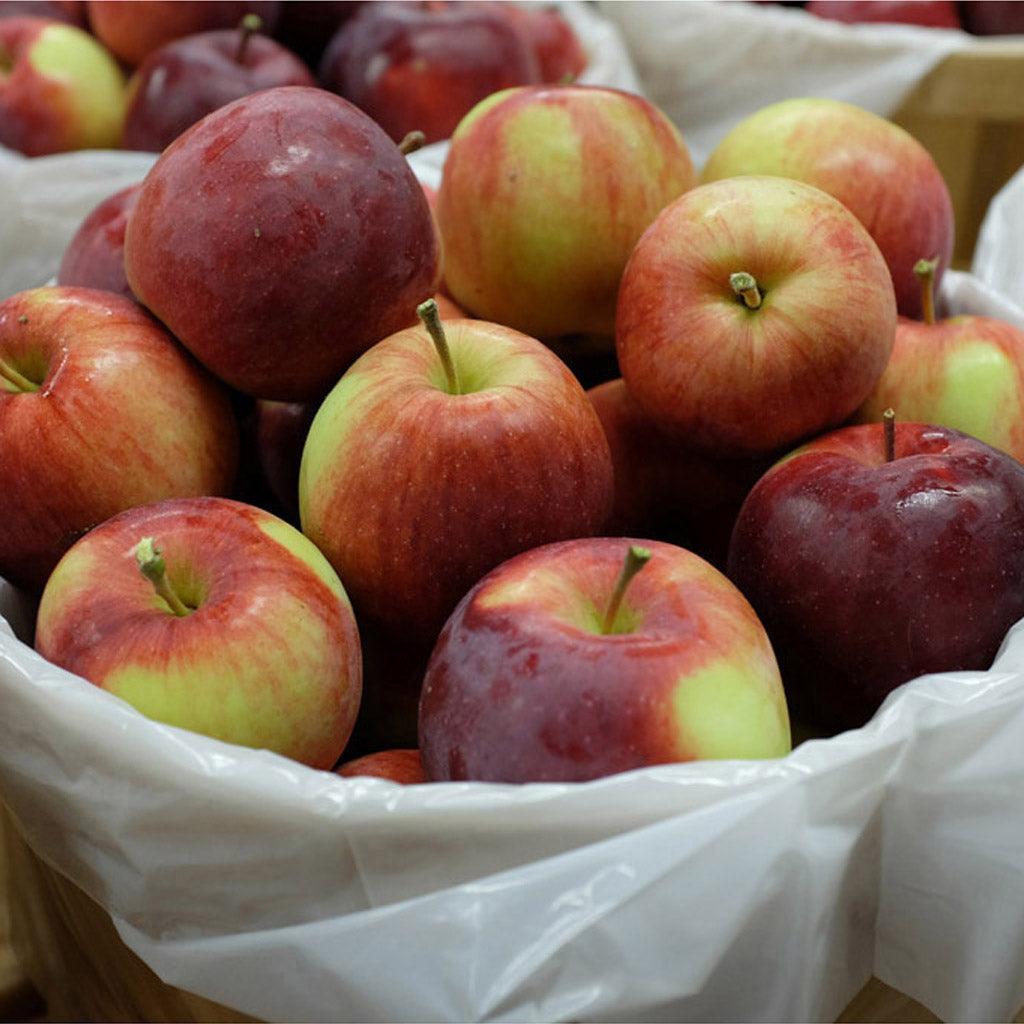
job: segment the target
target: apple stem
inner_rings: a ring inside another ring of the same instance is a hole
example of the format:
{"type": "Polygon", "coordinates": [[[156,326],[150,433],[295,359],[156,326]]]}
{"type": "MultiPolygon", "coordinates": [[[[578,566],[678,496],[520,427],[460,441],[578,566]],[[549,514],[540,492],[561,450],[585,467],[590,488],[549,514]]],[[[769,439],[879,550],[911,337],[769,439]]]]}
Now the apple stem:
{"type": "Polygon", "coordinates": [[[261,30],[263,26],[263,22],[259,15],[248,13],[241,20],[239,27],[240,36],[235,58],[236,63],[243,65],[252,36],[261,30]]]}
{"type": "Polygon", "coordinates": [[[895,413],[892,408],[888,408],[882,413],[883,424],[885,455],[887,463],[895,460],[895,413]]]}
{"type": "Polygon", "coordinates": [[[651,551],[647,548],[631,545],[628,551],[602,621],[601,632],[606,635],[612,632],[625,593],[631,581],[635,576],[651,558],[651,551]]]}
{"type": "Polygon", "coordinates": [[[23,392],[35,392],[39,390],[40,385],[30,380],[9,364],[4,360],[0,358],[0,376],[10,384],[17,390],[23,392]]]}
{"type": "Polygon", "coordinates": [[[425,326],[433,341],[443,366],[447,381],[449,393],[455,395],[461,394],[460,386],[457,375],[439,313],[436,301],[432,298],[420,304],[417,308],[417,314],[425,326]]]}
{"type": "Polygon", "coordinates": [[[426,139],[424,132],[417,130],[413,130],[406,134],[398,145],[399,151],[406,156],[418,150],[424,146],[426,139]]]}
{"type": "Polygon", "coordinates": [[[150,581],[159,597],[163,599],[175,616],[182,617],[189,615],[190,610],[180,599],[167,580],[165,563],[152,537],[144,537],[135,548],[135,556],[142,575],[150,581]]]}
{"type": "Polygon", "coordinates": [[[741,297],[748,309],[757,309],[761,305],[762,297],[755,278],[751,274],[744,272],[738,272],[730,275],[730,284],[734,292],[741,297]]]}
{"type": "Polygon", "coordinates": [[[924,259],[918,260],[914,267],[914,272],[921,283],[922,308],[924,322],[928,324],[935,324],[934,287],[934,281],[939,261],[937,257],[930,260],[924,259]]]}

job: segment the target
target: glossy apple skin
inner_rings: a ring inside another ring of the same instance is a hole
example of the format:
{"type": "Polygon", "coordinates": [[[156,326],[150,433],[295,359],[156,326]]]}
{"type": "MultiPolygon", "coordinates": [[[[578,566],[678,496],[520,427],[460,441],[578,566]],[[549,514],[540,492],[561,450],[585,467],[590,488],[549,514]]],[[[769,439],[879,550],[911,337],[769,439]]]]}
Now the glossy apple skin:
{"type": "Polygon", "coordinates": [[[381,129],[345,100],[318,89],[282,86],[241,98],[207,116],[165,150],[146,178],[126,234],[125,263],[129,283],[138,297],[206,367],[233,387],[253,397],[289,401],[320,399],[360,353],[405,325],[418,304],[434,293],[438,274],[435,230],[423,191],[402,154],[381,129]]]}
{"type": "Polygon", "coordinates": [[[210,30],[236,28],[246,14],[253,13],[261,18],[264,31],[273,33],[279,16],[280,4],[275,0],[88,0],[87,6],[90,25],[96,36],[122,61],[131,68],[139,65],[148,54],[175,39],[210,30]]]}
{"type": "Polygon", "coordinates": [[[962,4],[962,14],[965,28],[972,33],[982,35],[1019,34],[1024,33],[1024,11],[1018,3],[1010,0],[972,0],[962,4]]]}
{"type": "Polygon", "coordinates": [[[530,8],[520,7],[514,3],[504,3],[499,6],[525,35],[537,56],[540,72],[541,82],[551,84],[563,83],[567,76],[573,81],[586,69],[588,61],[586,52],[573,29],[556,8],[530,8]]]}
{"type": "Polygon", "coordinates": [[[297,530],[262,510],[223,498],[195,498],[162,502],[125,511],[88,533],[61,560],[44,590],[37,623],[36,649],[49,660],[127,701],[148,717],[232,743],[268,749],[316,768],[330,769],[342,753],[357,712],[361,683],[358,629],[342,585],[321,554],[297,530]],[[152,537],[166,563],[168,581],[194,612],[176,617],[137,567],[134,549],[144,537],[152,537]]]}
{"type": "Polygon", "coordinates": [[[615,301],[621,275],[634,245],[662,208],[696,183],[687,148],[677,130],[658,109],[640,97],[606,88],[576,86],[513,89],[488,98],[472,110],[456,129],[444,169],[437,210],[444,250],[446,284],[450,294],[469,313],[542,338],[579,333],[611,336],[614,332],[615,301]]]}
{"type": "Polygon", "coordinates": [[[595,534],[604,527],[612,501],[612,465],[604,432],[582,388],[564,365],[539,342],[499,325],[458,319],[445,325],[452,356],[471,394],[449,395],[438,355],[424,327],[407,329],[373,347],[348,370],[320,408],[307,439],[300,472],[300,512],[303,531],[321,548],[345,582],[359,615],[410,638],[432,641],[463,594],[491,568],[516,553],[550,541],[595,534]]]}
{"type": "Polygon", "coordinates": [[[348,778],[366,776],[382,778],[404,785],[422,784],[428,781],[424,772],[420,752],[417,748],[399,748],[375,752],[346,762],[335,769],[338,775],[348,778]]]}
{"type": "Polygon", "coordinates": [[[859,423],[880,422],[883,412],[890,407],[909,421],[926,422],[959,430],[1024,461],[1024,331],[992,317],[959,316],[930,324],[902,319],[898,324],[893,352],[882,377],[856,415],[859,423]]]}
{"type": "Polygon", "coordinates": [[[112,292],[134,300],[124,269],[124,239],[127,223],[141,187],[140,183],[121,190],[100,203],[86,218],[69,243],[64,253],[57,276],[57,284],[65,286],[94,288],[112,292]]]}
{"type": "Polygon", "coordinates": [[[777,175],[794,178],[824,190],[848,207],[869,231],[886,259],[893,279],[900,314],[918,319],[922,313],[920,285],[912,270],[919,258],[937,258],[936,288],[951,258],[954,236],[954,214],[949,191],[933,158],[908,132],[890,122],[858,107],[831,99],[791,99],[765,107],[738,124],[716,147],[703,169],[702,180],[708,182],[740,175],[777,175]]]}
{"type": "Polygon", "coordinates": [[[236,29],[201,33],[173,41],[150,53],[138,68],[129,85],[129,99],[122,138],[122,148],[144,151],[161,152],[183,132],[208,114],[232,101],[260,90],[281,86],[315,86],[316,82],[309,70],[300,60],[275,41],[257,33],[249,39],[241,62],[236,59],[241,33],[236,29]]]}
{"type": "Polygon", "coordinates": [[[536,55],[527,39],[504,13],[473,2],[425,4],[389,0],[367,3],[336,33],[323,57],[318,74],[323,85],[354,103],[382,126],[397,143],[412,130],[424,131],[428,144],[449,138],[463,116],[477,103],[500,89],[542,81],[536,55]]]}
{"type": "Polygon", "coordinates": [[[566,541],[530,551],[500,565],[469,592],[448,621],[431,657],[420,704],[420,747],[427,776],[433,781],[468,780],[507,782],[584,781],[650,765],[709,758],[771,758],[785,755],[790,749],[788,711],[778,669],[765,632],[746,600],[722,574],[686,550],[658,542],[598,538],[566,541]],[[601,635],[598,624],[631,542],[645,545],[653,557],[629,584],[614,634],[601,635]]]}
{"type": "Polygon", "coordinates": [[[86,531],[123,509],[169,497],[227,493],[233,484],[238,458],[237,426],[224,390],[200,369],[162,328],[127,298],[96,290],[57,287],[23,292],[0,303],[0,358],[42,384],[36,392],[19,392],[0,378],[0,462],[5,467],[0,492],[0,575],[17,585],[38,593],[62,554],[86,531]]]}
{"type": "Polygon", "coordinates": [[[11,71],[0,74],[0,144],[31,157],[82,149],[115,146],[119,137],[124,111],[124,79],[114,59],[91,35],[70,24],[33,17],[0,18],[0,66],[7,64],[11,71]]]}
{"type": "Polygon", "coordinates": [[[753,489],[740,513],[729,550],[729,575],[758,611],[775,648],[795,716],[833,731],[863,725],[892,689],[924,673],[988,668],[1008,628],[1024,615],[1024,467],[1009,456],[954,430],[912,423],[896,423],[896,460],[885,462],[881,423],[848,427],[819,438],[773,468],[753,489]]]}
{"type": "Polygon", "coordinates": [[[0,18],[27,16],[61,21],[82,28],[86,28],[86,16],[84,0],[0,0],[0,18]]]}
{"type": "Polygon", "coordinates": [[[619,363],[629,392],[651,419],[695,449],[717,457],[766,454],[848,418],[864,400],[883,371],[892,347],[897,319],[893,290],[886,264],[870,236],[851,213],[825,193],[793,180],[751,176],[715,182],[693,190],[666,208],[637,244],[626,268],[619,293],[616,340],[619,363]],[[731,273],[752,273],[764,295],[759,308],[749,310],[730,285],[731,273]]]}
{"type": "Polygon", "coordinates": [[[953,0],[809,0],[803,7],[807,12],[831,20],[847,23],[900,23],[939,28],[961,28],[958,6],[953,0]]]}

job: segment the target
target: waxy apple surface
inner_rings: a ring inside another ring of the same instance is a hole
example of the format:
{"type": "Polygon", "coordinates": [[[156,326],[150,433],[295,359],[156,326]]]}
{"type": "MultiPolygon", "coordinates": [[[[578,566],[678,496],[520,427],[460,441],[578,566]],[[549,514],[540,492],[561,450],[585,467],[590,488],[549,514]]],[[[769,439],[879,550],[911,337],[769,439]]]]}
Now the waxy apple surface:
{"type": "Polygon", "coordinates": [[[616,344],[622,374],[631,395],[650,419],[698,451],[725,456],[765,454],[843,421],[857,409],[881,375],[892,347],[896,323],[895,300],[887,267],[875,243],[854,216],[832,197],[803,183],[782,178],[750,176],[716,182],[694,189],[667,207],[640,239],[626,268],[619,293],[616,344]],[[756,308],[736,292],[735,275],[753,276],[756,308]]]}
{"type": "Polygon", "coordinates": [[[746,600],[722,574],[690,552],[664,543],[600,538],[569,541],[529,551],[500,565],[468,593],[443,629],[428,667],[420,708],[420,750],[430,780],[531,781],[582,781],[653,764],[709,758],[772,758],[789,753],[790,735],[786,699],[768,637],[746,600]],[[643,543],[653,555],[628,588],[611,633],[601,633],[602,616],[630,543],[643,543]]]}
{"type": "Polygon", "coordinates": [[[376,777],[407,785],[424,783],[428,781],[424,772],[420,752],[417,748],[400,748],[380,751],[357,758],[340,765],[336,770],[337,774],[345,778],[364,777],[376,777]]]}
{"type": "Polygon", "coordinates": [[[227,493],[233,484],[238,458],[237,426],[225,392],[137,304],[114,294],[91,289],[45,288],[17,294],[0,304],[0,465],[4,466],[0,502],[0,574],[17,585],[38,591],[66,549],[86,531],[123,509],[169,497],[227,493]]]}
{"type": "Polygon", "coordinates": [[[233,743],[268,749],[317,768],[330,769],[342,753],[358,709],[361,679],[358,631],[343,586],[324,558],[300,532],[264,511],[228,499],[198,498],[162,502],[125,511],[88,533],[63,557],[47,584],[39,609],[35,647],[44,657],[130,703],[147,717],[233,743]],[[188,612],[177,616],[138,569],[135,547],[149,536],[166,563],[166,578],[188,612]]]}
{"type": "Polygon", "coordinates": [[[773,468],[751,491],[736,523],[729,555],[729,576],[746,595],[764,622],[778,657],[795,716],[834,731],[863,725],[892,689],[924,673],[988,668],[1008,628],[1024,615],[1024,467],[1009,456],[954,430],[912,423],[896,423],[894,461],[886,461],[882,424],[850,426],[813,441],[773,468]]]}
{"type": "Polygon", "coordinates": [[[125,237],[125,267],[134,293],[206,367],[237,389],[254,397],[288,401],[319,400],[360,353],[408,323],[418,304],[434,293],[438,274],[435,232],[425,196],[403,155],[379,127],[349,103],[320,89],[284,86],[244,97],[210,114],[167,148],[146,177],[125,237]]]}

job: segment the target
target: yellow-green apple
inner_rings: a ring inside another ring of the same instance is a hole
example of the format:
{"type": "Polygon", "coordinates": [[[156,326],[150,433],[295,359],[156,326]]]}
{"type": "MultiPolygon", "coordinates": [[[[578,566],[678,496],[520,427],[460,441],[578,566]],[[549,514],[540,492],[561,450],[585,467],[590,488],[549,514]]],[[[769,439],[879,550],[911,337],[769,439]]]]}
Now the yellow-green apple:
{"type": "Polygon", "coordinates": [[[257,14],[270,33],[276,27],[281,5],[275,0],[88,0],[87,7],[90,26],[97,37],[127,66],[136,67],[150,52],[175,39],[205,31],[235,27],[247,13],[257,14]]]}
{"type": "Polygon", "coordinates": [[[364,777],[376,777],[406,785],[426,783],[427,779],[423,767],[420,751],[416,748],[395,748],[376,752],[345,762],[336,769],[337,774],[345,778],[364,777]]]}
{"type": "Polygon", "coordinates": [[[660,111],[641,97],[608,88],[575,86],[510,89],[487,98],[468,113],[455,131],[444,168],[436,209],[444,248],[446,286],[454,299],[472,315],[504,324],[539,338],[580,333],[611,336],[614,331],[615,302],[621,276],[633,246],[662,208],[696,183],[691,161],[681,135],[660,111]]]}
{"type": "Polygon", "coordinates": [[[342,753],[358,709],[361,685],[360,648],[355,619],[341,582],[319,551],[296,529],[262,510],[224,498],[175,499],[126,510],[91,531],[66,553],[47,582],[39,608],[35,647],[45,658],[124,700],[150,718],[232,743],[270,750],[317,768],[331,769],[342,753]]]}
{"type": "Polygon", "coordinates": [[[232,487],[238,456],[237,424],[224,390],[194,363],[167,332],[129,299],[100,290],[56,287],[22,292],[0,303],[0,462],[5,468],[0,500],[0,574],[19,586],[38,591],[63,553],[86,531],[123,509],[164,498],[225,493],[232,487]]]}
{"type": "Polygon", "coordinates": [[[547,545],[512,558],[494,570],[469,592],[449,619],[434,649],[424,683],[419,722],[420,747],[427,777],[434,781],[466,779],[503,782],[582,781],[655,764],[713,758],[772,758],[788,754],[791,742],[786,699],[769,639],[746,599],[722,574],[692,553],[669,544],[597,537],[547,545]]]}
{"type": "Polygon", "coordinates": [[[701,185],[667,207],[637,243],[624,273],[618,301],[616,346],[622,374],[631,395],[653,421],[684,439],[689,447],[715,455],[733,456],[766,454],[848,418],[866,397],[885,368],[897,326],[893,287],[884,259],[869,234],[843,205],[817,188],[784,178],[748,176],[701,185]]]}
{"type": "Polygon", "coordinates": [[[81,149],[117,146],[124,114],[125,82],[115,59],[89,34],[76,26],[41,18],[21,17],[0,19],[0,143],[31,157],[81,149]]]}
{"type": "Polygon", "coordinates": [[[954,240],[954,215],[948,188],[932,156],[913,136],[892,122],[848,103],[830,99],[804,98],[787,100],[762,108],[732,129],[711,154],[701,174],[705,182],[742,175],[778,175],[800,180],[828,192],[852,211],[875,239],[891,271],[900,314],[913,317],[920,316],[920,293],[912,268],[923,253],[938,258],[937,281],[949,264],[954,240]]]}
{"type": "Polygon", "coordinates": [[[126,273],[134,293],[206,367],[235,388],[254,397],[288,401],[320,400],[359,353],[406,325],[417,305],[435,292],[438,271],[436,236],[426,199],[403,154],[379,127],[347,101],[320,89],[292,86],[264,90],[225,105],[192,127],[163,152],[145,179],[124,240],[126,273]]]}
{"type": "Polygon", "coordinates": [[[924,673],[988,668],[1008,628],[1024,615],[1024,467],[1010,456],[949,428],[889,421],[889,443],[884,442],[883,424],[852,425],[818,438],[778,463],[753,488],[738,517],[730,548],[728,572],[763,620],[779,659],[794,714],[803,721],[832,730],[862,726],[892,689],[924,673]]]}
{"type": "Polygon", "coordinates": [[[895,408],[903,419],[945,426],[967,433],[1024,461],[1024,332],[1008,323],[991,317],[962,315],[936,321],[932,293],[934,262],[922,259],[916,268],[922,280],[924,323],[901,318],[897,327],[894,347],[884,373],[856,415],[859,422],[878,422],[886,408],[895,408]]]}
{"type": "Polygon", "coordinates": [[[260,23],[257,15],[247,15],[238,29],[203,32],[174,40],[152,52],[144,59],[129,82],[127,107],[121,143],[125,149],[161,152],[175,139],[204,116],[234,100],[262,89],[291,85],[315,86],[316,82],[307,67],[295,56],[278,43],[258,32],[260,23]]]}
{"type": "Polygon", "coordinates": [[[93,209],[80,226],[66,248],[57,275],[57,283],[61,285],[102,289],[134,299],[124,269],[124,240],[127,223],[141,187],[141,182],[121,190],[104,200],[93,209]]]}
{"type": "Polygon", "coordinates": [[[406,637],[433,641],[459,599],[491,568],[516,553],[546,542],[600,533],[610,511],[613,487],[611,458],[601,425],[581,386],[561,361],[536,340],[485,321],[454,320],[442,327],[427,302],[423,306],[431,329],[410,328],[382,341],[353,364],[322,404],[308,435],[300,471],[299,495],[302,530],[322,549],[346,583],[358,613],[406,637]]]}

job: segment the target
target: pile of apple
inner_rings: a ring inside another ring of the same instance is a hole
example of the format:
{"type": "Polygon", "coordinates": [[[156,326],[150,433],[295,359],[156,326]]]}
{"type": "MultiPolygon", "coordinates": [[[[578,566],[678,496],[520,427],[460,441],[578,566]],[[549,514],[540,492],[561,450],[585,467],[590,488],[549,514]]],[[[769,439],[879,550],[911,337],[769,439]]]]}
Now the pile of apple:
{"type": "Polygon", "coordinates": [[[1024,32],[1024,9],[1017,0],[807,0],[803,2],[783,0],[786,6],[799,6],[818,17],[850,24],[873,23],[897,23],[944,29],[961,29],[977,35],[995,35],[1018,34],[1024,32]]]}
{"type": "Polygon", "coordinates": [[[908,134],[874,115],[832,100],[792,100],[764,108],[725,137],[697,179],[681,134],[650,102],[613,89],[562,85],[516,87],[484,98],[455,129],[434,213],[400,146],[366,114],[331,92],[302,85],[268,89],[221,106],[169,145],[140,186],[94,211],[67,249],[58,284],[0,302],[0,575],[41,596],[35,645],[43,655],[159,720],[347,774],[377,771],[399,780],[584,780],[651,764],[705,758],[772,758],[791,749],[790,710],[804,727],[832,731],[865,723],[891,689],[924,672],[987,667],[1024,601],[1024,334],[984,318],[937,319],[933,294],[953,247],[951,201],[934,162],[908,134]]]}

